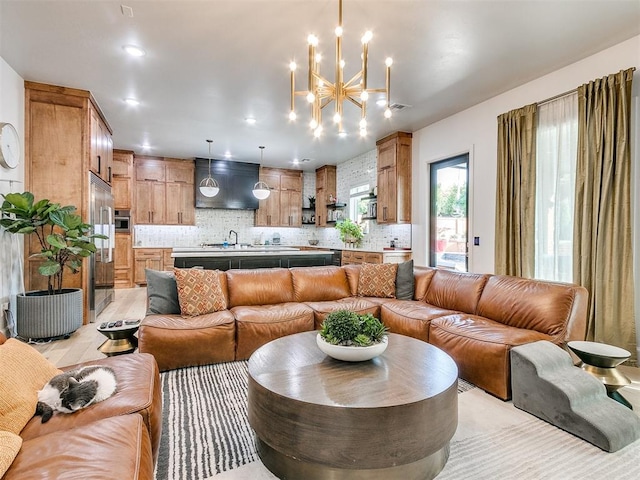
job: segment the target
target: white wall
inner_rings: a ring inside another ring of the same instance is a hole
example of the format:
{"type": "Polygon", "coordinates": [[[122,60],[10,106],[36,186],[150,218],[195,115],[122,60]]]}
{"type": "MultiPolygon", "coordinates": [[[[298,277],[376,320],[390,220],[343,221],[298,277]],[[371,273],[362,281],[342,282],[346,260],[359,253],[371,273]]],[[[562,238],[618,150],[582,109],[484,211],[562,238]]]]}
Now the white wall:
{"type": "MultiPolygon", "coordinates": [[[[21,268],[22,270],[22,255],[23,241],[22,236],[11,235],[1,230],[0,235],[0,299],[1,303],[10,302],[11,314],[15,319],[15,294],[22,291],[23,286],[21,268]]],[[[0,122],[13,123],[22,141],[23,155],[24,159],[24,81],[0,56],[0,122]]],[[[22,161],[16,169],[8,169],[0,166],[0,194],[24,190],[24,165],[22,161]]],[[[0,315],[0,332],[7,335],[7,316],[3,311],[0,315]]]]}
{"type": "MultiPolygon", "coordinates": [[[[480,246],[470,246],[469,271],[491,274],[494,270],[494,242],[497,140],[497,116],[510,110],[541,101],[573,89],[590,81],[634,66],[640,68],[640,35],[629,40],[507,92],[415,132],[413,136],[413,239],[412,243],[416,264],[425,266],[428,262],[429,214],[428,207],[429,163],[454,156],[466,152],[470,152],[470,187],[469,238],[480,237],[480,246]]],[[[636,71],[633,83],[640,83],[640,72],[636,71]]],[[[640,164],[639,149],[635,149],[636,164],[640,164]]]]}

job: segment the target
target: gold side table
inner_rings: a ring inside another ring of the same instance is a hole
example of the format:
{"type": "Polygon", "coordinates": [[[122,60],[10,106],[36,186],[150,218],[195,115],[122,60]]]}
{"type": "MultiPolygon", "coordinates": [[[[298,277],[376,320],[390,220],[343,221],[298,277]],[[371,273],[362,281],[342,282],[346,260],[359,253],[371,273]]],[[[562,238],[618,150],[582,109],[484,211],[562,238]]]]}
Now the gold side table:
{"type": "Polygon", "coordinates": [[[140,324],[140,320],[122,320],[117,322],[103,323],[96,329],[108,338],[98,348],[99,351],[108,356],[112,356],[134,352],[138,345],[138,341],[134,334],[138,329],[140,324]]]}
{"type": "Polygon", "coordinates": [[[628,359],[631,354],[627,350],[614,346],[597,342],[583,341],[570,341],[567,345],[581,360],[580,368],[581,368],[595,377],[605,385],[608,396],[629,408],[633,409],[631,404],[618,392],[618,389],[630,384],[631,380],[618,370],[616,367],[628,359]]]}

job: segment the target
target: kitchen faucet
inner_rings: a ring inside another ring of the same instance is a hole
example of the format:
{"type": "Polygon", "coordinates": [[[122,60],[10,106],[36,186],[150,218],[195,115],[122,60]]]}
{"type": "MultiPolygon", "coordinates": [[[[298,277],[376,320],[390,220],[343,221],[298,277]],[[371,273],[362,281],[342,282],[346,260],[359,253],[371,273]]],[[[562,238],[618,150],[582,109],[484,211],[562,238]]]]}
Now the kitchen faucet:
{"type": "Polygon", "coordinates": [[[238,233],[236,231],[232,230],[230,230],[229,235],[230,238],[232,233],[235,234],[235,245],[239,244],[238,243],[238,233]]]}

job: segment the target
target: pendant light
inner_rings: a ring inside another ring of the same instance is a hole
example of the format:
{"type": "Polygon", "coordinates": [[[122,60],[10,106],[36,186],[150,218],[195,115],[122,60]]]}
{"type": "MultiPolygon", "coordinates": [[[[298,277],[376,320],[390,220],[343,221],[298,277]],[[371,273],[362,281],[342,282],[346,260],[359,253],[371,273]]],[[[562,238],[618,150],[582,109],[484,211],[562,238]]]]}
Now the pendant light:
{"type": "MultiPolygon", "coordinates": [[[[270,190],[268,185],[262,181],[258,181],[254,186],[252,192],[255,197],[260,200],[268,198],[270,194],[270,190]]],[[[264,148],[264,146],[258,146],[261,150],[261,154],[260,165],[262,164],[264,148]]]]}
{"type": "Polygon", "coordinates": [[[211,144],[214,140],[207,139],[209,146],[208,172],[208,176],[201,181],[199,185],[199,189],[202,195],[206,197],[215,197],[219,192],[219,187],[218,183],[211,175],[211,144]]]}

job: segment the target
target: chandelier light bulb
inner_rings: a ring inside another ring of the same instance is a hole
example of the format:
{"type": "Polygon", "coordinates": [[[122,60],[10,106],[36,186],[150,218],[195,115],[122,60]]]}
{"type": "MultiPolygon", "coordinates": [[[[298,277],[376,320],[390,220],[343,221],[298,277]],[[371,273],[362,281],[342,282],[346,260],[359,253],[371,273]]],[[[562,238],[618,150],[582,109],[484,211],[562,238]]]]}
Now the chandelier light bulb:
{"type": "Polygon", "coordinates": [[[318,87],[321,88],[324,86],[324,81],[322,80],[318,80],[318,87]]]}
{"type": "Polygon", "coordinates": [[[367,44],[372,38],[372,33],[371,31],[367,31],[362,37],[361,40],[363,44],[367,44]]]}
{"type": "Polygon", "coordinates": [[[322,59],[322,55],[319,53],[318,52],[315,56],[315,59],[316,63],[320,63],[322,59]]]}
{"type": "Polygon", "coordinates": [[[318,127],[318,122],[314,119],[312,119],[309,123],[310,128],[312,129],[316,129],[317,125],[318,127]]]}
{"type": "Polygon", "coordinates": [[[359,123],[360,129],[366,129],[367,125],[367,122],[365,118],[362,118],[359,123]]]}
{"type": "Polygon", "coordinates": [[[385,109],[384,116],[386,118],[391,118],[392,116],[392,112],[390,108],[386,108],[388,109],[385,109]]]}
{"type": "Polygon", "coordinates": [[[367,132],[366,128],[361,128],[360,131],[360,135],[361,137],[365,137],[367,136],[367,132]]]}
{"type": "Polygon", "coordinates": [[[344,59],[341,59],[339,63],[340,64],[340,68],[344,68],[345,67],[345,63],[344,59]]]}
{"type": "Polygon", "coordinates": [[[309,45],[315,46],[314,47],[318,45],[318,39],[315,35],[311,34],[310,34],[307,39],[309,45]]]}
{"type": "Polygon", "coordinates": [[[315,95],[311,92],[309,92],[306,97],[308,103],[313,103],[315,100],[315,95]]]}
{"type": "Polygon", "coordinates": [[[393,63],[393,59],[391,57],[387,57],[385,61],[385,65],[388,67],[391,67],[393,63]]]}
{"type": "Polygon", "coordinates": [[[334,124],[335,123],[339,123],[341,120],[341,116],[340,114],[336,112],[333,117],[334,124]]]}
{"type": "Polygon", "coordinates": [[[314,135],[317,139],[318,138],[321,136],[322,132],[322,126],[320,125],[318,125],[316,129],[314,131],[314,135]]]}
{"type": "Polygon", "coordinates": [[[365,90],[364,89],[361,93],[360,97],[362,101],[367,101],[369,97],[369,95],[367,91],[365,90]]]}
{"type": "Polygon", "coordinates": [[[291,121],[295,121],[297,117],[296,112],[292,110],[289,114],[289,118],[291,121]]]}
{"type": "Polygon", "coordinates": [[[341,26],[337,26],[335,30],[335,33],[336,37],[341,37],[343,33],[343,28],[341,26]]]}
{"type": "Polygon", "coordinates": [[[297,66],[295,62],[293,61],[291,61],[289,65],[289,67],[292,72],[296,70],[297,66]]]}

